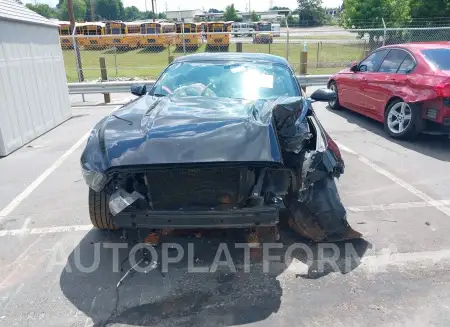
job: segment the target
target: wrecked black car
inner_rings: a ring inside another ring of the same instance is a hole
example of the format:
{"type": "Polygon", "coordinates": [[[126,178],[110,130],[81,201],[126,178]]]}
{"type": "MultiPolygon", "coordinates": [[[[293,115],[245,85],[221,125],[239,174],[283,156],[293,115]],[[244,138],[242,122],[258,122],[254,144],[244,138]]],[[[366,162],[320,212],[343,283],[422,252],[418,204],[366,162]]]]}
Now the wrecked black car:
{"type": "Polygon", "coordinates": [[[95,227],[103,229],[176,229],[249,228],[278,225],[281,211],[287,211],[290,226],[303,236],[315,241],[338,240],[359,237],[359,233],[352,230],[346,220],[346,212],[340,200],[334,180],[344,172],[344,164],[337,146],[322,127],[311,106],[313,101],[328,101],[336,96],[331,90],[317,90],[308,98],[304,97],[294,72],[285,59],[273,55],[228,53],[224,54],[198,54],[177,58],[148,90],[145,85],[133,86],[132,93],[140,97],[100,121],[92,131],[81,158],[83,175],[89,187],[89,205],[91,221],[95,227]]]}

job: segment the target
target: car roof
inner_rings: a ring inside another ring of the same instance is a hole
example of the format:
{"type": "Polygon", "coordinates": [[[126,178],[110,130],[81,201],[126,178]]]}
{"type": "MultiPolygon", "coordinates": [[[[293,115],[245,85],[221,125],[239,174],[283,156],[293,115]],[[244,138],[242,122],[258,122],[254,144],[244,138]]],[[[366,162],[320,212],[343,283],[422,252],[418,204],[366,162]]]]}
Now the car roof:
{"type": "Polygon", "coordinates": [[[450,48],[450,42],[418,42],[414,43],[410,43],[391,45],[382,48],[403,48],[409,50],[413,52],[428,49],[449,48],[450,48]]]}
{"type": "Polygon", "coordinates": [[[198,54],[193,54],[179,57],[175,59],[175,62],[187,62],[210,61],[224,61],[228,60],[233,61],[253,61],[270,63],[288,65],[287,59],[277,56],[268,54],[254,53],[200,53],[198,54]]]}

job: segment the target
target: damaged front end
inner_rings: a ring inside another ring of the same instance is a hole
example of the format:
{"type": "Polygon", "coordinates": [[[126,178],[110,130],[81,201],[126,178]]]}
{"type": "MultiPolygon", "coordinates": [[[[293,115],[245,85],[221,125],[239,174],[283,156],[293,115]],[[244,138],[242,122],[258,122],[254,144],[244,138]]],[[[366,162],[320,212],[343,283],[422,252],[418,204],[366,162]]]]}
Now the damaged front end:
{"type": "Polygon", "coordinates": [[[273,116],[281,146],[283,150],[283,160],[286,167],[295,171],[298,186],[283,199],[289,214],[289,225],[301,235],[316,242],[344,240],[359,238],[361,234],[353,230],[349,225],[346,218],[346,211],[340,199],[335,181],[344,171],[344,163],[337,145],[324,130],[314,112],[309,101],[304,98],[278,99],[273,105],[273,116]]]}
{"type": "Polygon", "coordinates": [[[141,118],[137,116],[126,117],[134,124],[127,124],[122,131],[120,141],[109,139],[104,135],[118,135],[117,130],[125,121],[112,119],[101,125],[97,134],[93,134],[82,157],[82,165],[87,172],[84,177],[94,191],[104,193],[109,202],[109,216],[115,227],[129,229],[249,228],[274,226],[278,224],[283,209],[289,213],[289,224],[301,235],[314,241],[330,241],[358,238],[360,234],[352,230],[346,221],[346,212],[340,200],[335,181],[344,171],[344,164],[337,146],[322,127],[311,106],[311,100],[300,97],[280,98],[274,101],[260,100],[246,104],[237,100],[216,99],[215,112],[207,108],[211,105],[202,99],[190,98],[190,103],[172,98],[161,98],[157,104],[158,108],[141,118]],[[182,107],[195,104],[196,110],[182,107]],[[234,115],[230,115],[230,110],[234,110],[234,115]]]}
{"type": "Polygon", "coordinates": [[[110,209],[115,225],[122,228],[184,229],[201,228],[243,228],[259,226],[263,227],[274,226],[279,222],[279,211],[283,206],[283,198],[288,194],[292,179],[291,172],[283,167],[275,165],[271,167],[259,165],[237,165],[210,164],[206,165],[180,165],[169,167],[149,167],[145,169],[114,170],[109,173],[115,175],[112,183],[109,187],[111,192],[110,209]]]}

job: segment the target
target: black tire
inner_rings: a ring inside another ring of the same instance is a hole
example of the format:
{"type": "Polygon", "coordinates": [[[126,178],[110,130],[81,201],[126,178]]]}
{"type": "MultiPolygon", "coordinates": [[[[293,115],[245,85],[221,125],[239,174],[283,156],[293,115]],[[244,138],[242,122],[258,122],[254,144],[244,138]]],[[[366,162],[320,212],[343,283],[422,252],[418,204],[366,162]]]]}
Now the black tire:
{"type": "Polygon", "coordinates": [[[390,103],[385,111],[384,118],[384,128],[387,133],[393,138],[400,139],[406,139],[413,138],[419,133],[420,129],[420,107],[416,104],[405,103],[401,98],[390,103]],[[406,127],[402,130],[400,130],[400,125],[398,124],[390,128],[391,123],[396,121],[391,119],[390,112],[395,112],[400,116],[395,119],[400,119],[408,123],[406,127]],[[395,132],[395,126],[398,126],[399,131],[395,132]],[[409,121],[407,118],[409,114],[410,116],[409,121]],[[404,104],[404,110],[402,107],[404,104]]]}
{"type": "Polygon", "coordinates": [[[108,203],[109,198],[105,192],[96,192],[89,188],[89,213],[91,221],[94,227],[105,230],[116,230],[117,228],[112,221],[109,209],[108,203]]]}
{"type": "Polygon", "coordinates": [[[341,109],[340,102],[339,104],[338,90],[337,86],[335,82],[336,81],[331,81],[328,86],[328,88],[335,91],[336,95],[336,100],[333,102],[334,101],[330,101],[328,102],[330,109],[334,110],[338,110],[341,109]]]}

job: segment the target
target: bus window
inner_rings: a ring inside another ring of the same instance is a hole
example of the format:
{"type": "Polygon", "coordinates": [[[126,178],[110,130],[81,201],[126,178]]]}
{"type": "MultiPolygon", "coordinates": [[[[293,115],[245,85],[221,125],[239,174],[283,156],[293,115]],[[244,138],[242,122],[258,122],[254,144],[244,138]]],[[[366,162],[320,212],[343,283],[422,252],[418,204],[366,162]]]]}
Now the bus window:
{"type": "Polygon", "coordinates": [[[140,27],[136,25],[129,25],[128,28],[128,33],[131,34],[136,34],[140,33],[140,27]]]}
{"type": "Polygon", "coordinates": [[[119,28],[113,28],[111,29],[112,33],[110,34],[121,34],[121,29],[119,28]]]}

